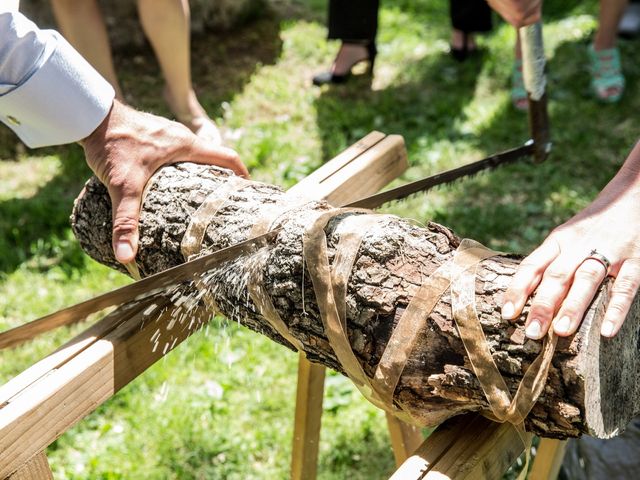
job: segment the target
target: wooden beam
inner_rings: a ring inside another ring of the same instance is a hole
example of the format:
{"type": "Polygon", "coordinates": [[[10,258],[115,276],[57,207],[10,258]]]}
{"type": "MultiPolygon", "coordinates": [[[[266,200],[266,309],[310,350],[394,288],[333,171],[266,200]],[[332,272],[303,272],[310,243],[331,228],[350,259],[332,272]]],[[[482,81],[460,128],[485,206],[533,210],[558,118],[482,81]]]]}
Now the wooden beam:
{"type": "MultiPolygon", "coordinates": [[[[59,348],[55,352],[33,365],[16,377],[13,378],[0,387],[0,409],[13,397],[18,395],[22,391],[32,384],[56,369],[67,361],[93,344],[99,338],[107,334],[119,325],[122,321],[127,320],[119,315],[113,315],[111,314],[106,316],[100,321],[93,325],[59,348]]],[[[140,304],[131,311],[132,315],[144,309],[146,304],[140,304]]]]}
{"type": "Polygon", "coordinates": [[[358,143],[319,169],[321,174],[314,173],[291,188],[289,192],[306,196],[311,198],[324,199],[335,205],[340,205],[377,192],[393,180],[400,176],[408,167],[407,154],[403,138],[398,135],[390,135],[380,139],[381,133],[373,132],[358,143]]]}
{"type": "Polygon", "coordinates": [[[478,414],[469,414],[456,417],[439,426],[407,461],[392,475],[391,480],[413,480],[424,479],[435,480],[452,479],[459,480],[470,479],[499,480],[510,466],[524,450],[524,446],[515,428],[510,424],[501,424],[490,421],[478,414]]]}
{"type": "Polygon", "coordinates": [[[559,440],[547,438],[542,438],[538,447],[536,455],[530,472],[528,478],[530,480],[553,480],[557,478],[563,461],[567,444],[566,440],[559,440]]]}
{"type": "MultiPolygon", "coordinates": [[[[395,135],[387,137],[384,133],[373,131],[289,189],[292,194],[302,194],[311,198],[324,199],[337,204],[356,200],[364,196],[375,193],[395,179],[408,168],[407,155],[402,137],[395,135]]],[[[324,388],[325,366],[310,363],[302,353],[299,357],[297,390],[291,465],[291,479],[296,480],[314,480],[317,475],[317,469],[324,388]]],[[[404,450],[404,438],[397,428],[390,432],[395,452],[404,450]]]]}
{"type": "Polygon", "coordinates": [[[158,314],[163,308],[163,303],[157,301],[155,311],[150,311],[153,304],[143,302],[139,307],[131,309],[127,317],[112,315],[107,316],[91,329],[96,335],[83,334],[50,357],[46,358],[23,373],[3,388],[0,406],[0,479],[8,476],[35,454],[41,451],[72,426],[103,403],[195,331],[209,319],[210,315],[200,310],[193,319],[195,328],[187,328],[183,325],[174,325],[169,310],[158,314]]]}
{"type": "Polygon", "coordinates": [[[400,467],[413,453],[422,443],[424,439],[420,429],[412,425],[407,424],[390,414],[386,412],[386,418],[392,447],[397,468],[400,467]]]}
{"type": "Polygon", "coordinates": [[[324,389],[326,366],[310,363],[304,355],[300,353],[299,358],[295,416],[291,468],[291,480],[315,480],[317,473],[317,468],[324,389]]]}
{"type": "Polygon", "coordinates": [[[14,474],[10,475],[6,480],[53,480],[53,477],[45,452],[40,452],[17,470],[14,474]]]}
{"type": "Polygon", "coordinates": [[[303,194],[311,198],[324,199],[333,192],[322,187],[324,183],[337,174],[337,172],[352,162],[362,154],[386,137],[384,133],[373,131],[321,166],[289,189],[288,192],[296,194],[303,194]]]}

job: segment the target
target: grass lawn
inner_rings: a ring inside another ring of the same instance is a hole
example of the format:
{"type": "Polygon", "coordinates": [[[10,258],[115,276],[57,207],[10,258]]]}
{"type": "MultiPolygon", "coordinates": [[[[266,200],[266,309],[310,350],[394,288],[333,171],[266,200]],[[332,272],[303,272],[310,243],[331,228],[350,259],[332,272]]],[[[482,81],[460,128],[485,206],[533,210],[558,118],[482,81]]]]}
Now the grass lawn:
{"type": "MultiPolygon", "coordinates": [[[[318,89],[309,85],[312,74],[328,66],[338,44],[325,42],[324,0],[272,0],[272,12],[231,33],[213,33],[193,39],[194,83],[201,99],[251,169],[253,178],[289,187],[372,129],[404,135],[412,167],[400,182],[414,179],[521,144],[527,137],[527,117],[511,108],[509,94],[514,30],[503,23],[479,41],[485,54],[459,65],[447,55],[449,30],[447,2],[422,0],[383,2],[376,76],[371,86],[364,77],[343,87],[318,89]]],[[[263,337],[218,318],[54,443],[47,451],[56,479],[287,479],[290,457],[297,356],[263,337]]],[[[550,110],[554,143],[553,156],[543,165],[523,163],[454,184],[389,207],[389,211],[424,222],[432,219],[497,249],[527,253],[554,227],[586,205],[617,170],[640,132],[635,124],[640,106],[637,83],[640,72],[635,43],[620,43],[628,88],[619,105],[602,105],[590,98],[586,47],[596,27],[597,1],[548,0],[545,34],[549,68],[550,110]]],[[[89,174],[78,146],[31,151],[16,145],[17,140],[3,127],[0,138],[0,331],[129,282],[125,277],[89,260],[74,241],[67,221],[73,201],[89,174]]],[[[364,401],[342,376],[328,375],[320,454],[320,479],[383,479],[394,469],[383,413],[364,401]]],[[[161,99],[162,80],[151,52],[117,53],[117,65],[128,100],[137,107],[168,115],[161,99]]],[[[0,384],[8,380],[84,327],[78,326],[48,335],[19,349],[0,352],[0,384]]]]}

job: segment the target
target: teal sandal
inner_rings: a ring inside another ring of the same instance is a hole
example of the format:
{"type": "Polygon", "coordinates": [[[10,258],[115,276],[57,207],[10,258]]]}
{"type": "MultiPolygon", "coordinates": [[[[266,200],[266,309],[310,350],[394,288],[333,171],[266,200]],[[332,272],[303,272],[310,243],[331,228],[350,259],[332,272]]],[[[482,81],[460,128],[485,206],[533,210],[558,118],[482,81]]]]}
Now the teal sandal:
{"type": "Polygon", "coordinates": [[[528,99],[524,84],[523,76],[522,63],[522,59],[516,59],[513,66],[512,76],[511,97],[512,103],[515,108],[520,111],[526,111],[528,108],[528,99]]]}
{"type": "Polygon", "coordinates": [[[600,101],[608,103],[614,103],[619,101],[624,91],[625,83],[625,79],[621,71],[621,64],[619,50],[616,48],[607,49],[596,51],[591,44],[588,50],[591,63],[590,68],[592,78],[591,81],[591,89],[594,94],[600,101]]]}

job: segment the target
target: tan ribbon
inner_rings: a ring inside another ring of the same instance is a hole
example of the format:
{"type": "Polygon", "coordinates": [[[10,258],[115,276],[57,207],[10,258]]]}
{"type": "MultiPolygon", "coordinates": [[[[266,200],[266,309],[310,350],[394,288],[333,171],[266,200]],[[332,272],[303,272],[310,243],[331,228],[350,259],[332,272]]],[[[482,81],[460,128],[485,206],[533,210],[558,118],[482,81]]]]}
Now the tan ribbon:
{"type": "Polygon", "coordinates": [[[545,339],[541,352],[525,373],[513,400],[507,386],[494,361],[476,312],[475,303],[475,272],[479,261],[499,254],[471,240],[463,240],[454,257],[454,265],[457,271],[452,282],[451,297],[453,316],[474,372],[489,403],[492,413],[496,420],[502,422],[507,421],[515,425],[522,423],[535,403],[544,386],[557,339],[551,331],[545,339]],[[465,274],[471,270],[470,274],[465,274]]]}
{"type": "MultiPolygon", "coordinates": [[[[365,234],[372,228],[383,222],[389,220],[390,215],[372,215],[356,215],[346,218],[341,224],[340,239],[335,248],[336,253],[331,270],[331,285],[339,321],[339,325],[334,325],[330,323],[335,321],[335,317],[323,317],[323,322],[331,324],[331,330],[338,333],[341,343],[347,348],[351,349],[347,329],[346,300],[348,281],[353,269],[358,252],[365,234]]],[[[363,375],[360,384],[365,386],[359,389],[371,403],[404,419],[411,422],[407,413],[400,410],[394,405],[393,401],[387,401],[381,396],[379,387],[374,380],[369,378],[362,369],[351,368],[350,379],[352,375],[363,375]]],[[[306,260],[309,264],[309,259],[305,255],[306,260]]]]}
{"type": "Polygon", "coordinates": [[[346,330],[346,325],[343,325],[334,294],[334,290],[327,252],[327,241],[324,229],[330,220],[335,216],[352,211],[347,209],[332,209],[328,211],[321,212],[305,232],[303,238],[303,254],[312,282],[323,326],[330,344],[337,358],[345,372],[365,397],[377,406],[388,410],[391,406],[382,403],[351,347],[346,330]]]}
{"type": "Polygon", "coordinates": [[[374,377],[383,401],[393,404],[393,396],[403,371],[413,350],[418,334],[423,328],[430,315],[443,294],[450,287],[449,262],[441,266],[424,282],[410,301],[394,329],[376,369],[374,377]]]}
{"type": "MultiPolygon", "coordinates": [[[[258,254],[256,263],[252,267],[248,287],[249,295],[261,314],[276,331],[280,335],[300,352],[304,352],[304,347],[301,341],[291,334],[288,327],[276,309],[264,285],[264,274],[268,257],[265,249],[258,254]]],[[[251,237],[268,232],[277,218],[292,210],[310,202],[309,199],[298,198],[293,200],[285,195],[278,203],[270,205],[264,208],[260,219],[252,228],[249,235],[251,237]],[[282,205],[286,202],[286,206],[282,205]]]]}
{"type": "Polygon", "coordinates": [[[465,239],[461,243],[456,252],[453,259],[454,268],[452,273],[451,300],[453,316],[473,370],[482,388],[496,418],[503,422],[506,418],[506,413],[511,402],[511,397],[505,382],[494,361],[476,312],[475,291],[476,267],[481,260],[497,255],[497,253],[490,250],[475,242],[465,239]]]}
{"type": "Polygon", "coordinates": [[[346,304],[347,284],[353,269],[357,253],[360,247],[363,238],[367,231],[383,221],[388,220],[390,216],[380,215],[356,215],[345,218],[341,224],[340,239],[335,249],[336,253],[331,269],[331,277],[333,293],[342,329],[346,332],[347,325],[346,304]]]}
{"type": "Polygon", "coordinates": [[[333,269],[330,268],[327,253],[327,240],[323,229],[333,217],[345,213],[371,213],[367,210],[353,209],[335,209],[322,212],[304,233],[303,242],[304,259],[311,278],[321,318],[329,343],[346,374],[353,382],[364,397],[377,407],[390,412],[406,422],[415,423],[408,412],[399,409],[391,402],[387,403],[383,402],[374,383],[366,374],[352,349],[348,336],[346,320],[346,291],[348,278],[352,270],[356,255],[367,228],[384,219],[384,216],[365,215],[351,219],[346,226],[355,229],[341,232],[341,237],[336,249],[336,256],[333,269]]]}
{"type": "Polygon", "coordinates": [[[500,254],[490,250],[478,243],[465,238],[459,247],[454,258],[454,264],[457,270],[451,289],[451,297],[453,316],[473,370],[490,405],[492,415],[484,414],[496,421],[511,423],[520,437],[525,450],[525,464],[517,479],[524,480],[527,474],[530,457],[532,434],[525,432],[524,421],[531,410],[545,385],[547,376],[557,341],[557,337],[550,330],[545,338],[541,352],[524,374],[513,399],[503,378],[494,361],[479,320],[475,306],[475,284],[476,272],[479,261],[500,254]],[[472,274],[466,274],[470,269],[472,274]]]}
{"type": "MultiPolygon", "coordinates": [[[[365,233],[387,217],[379,215],[361,215],[348,218],[343,225],[333,265],[329,266],[327,240],[324,229],[331,219],[340,214],[368,211],[349,209],[334,209],[320,213],[303,235],[303,257],[311,278],[322,322],[330,345],[345,372],[365,397],[375,405],[411,423],[417,423],[417,419],[395,405],[393,396],[418,336],[444,292],[450,287],[453,317],[473,370],[489,403],[491,414],[485,414],[500,422],[508,421],[513,424],[527,451],[525,468],[518,478],[525,478],[532,435],[525,432],[523,422],[543,389],[557,339],[550,331],[544,342],[542,350],[526,372],[513,399],[494,361],[475,308],[475,284],[477,267],[481,261],[499,254],[471,240],[463,240],[451,260],[443,264],[423,283],[409,303],[393,331],[372,379],[368,377],[352,349],[347,330],[346,299],[348,280],[365,233]]],[[[182,252],[186,259],[199,252],[210,220],[228,200],[231,193],[247,184],[245,180],[235,177],[205,199],[192,218],[181,244],[182,252]]],[[[276,309],[264,286],[264,272],[268,258],[265,250],[252,270],[249,281],[249,294],[261,314],[280,335],[300,351],[304,351],[302,343],[292,335],[276,309]]],[[[308,202],[284,198],[277,203],[265,207],[260,220],[252,228],[249,235],[253,236],[268,232],[279,216],[308,202]]]]}
{"type": "MultiPolygon", "coordinates": [[[[191,218],[181,242],[181,252],[185,260],[187,260],[200,253],[203,245],[204,237],[212,219],[229,201],[230,195],[248,185],[249,181],[241,177],[234,176],[220,186],[213,192],[209,194],[198,208],[191,218]]],[[[209,288],[203,280],[199,279],[194,281],[194,285],[203,295],[203,300],[211,312],[218,312],[219,308],[209,288]]]]}
{"type": "MultiPolygon", "coordinates": [[[[303,239],[303,254],[312,282],[325,332],[341,366],[365,397],[377,406],[415,423],[414,419],[394,405],[393,395],[419,334],[444,292],[451,286],[451,298],[453,317],[471,364],[491,408],[491,417],[500,422],[508,421],[514,425],[526,446],[530,445],[530,436],[524,432],[523,422],[543,389],[557,339],[552,333],[547,336],[540,354],[526,372],[513,399],[494,361],[475,309],[475,280],[477,267],[481,261],[499,254],[471,240],[463,239],[452,259],[440,266],[420,287],[410,302],[395,328],[378,364],[373,379],[368,377],[352,349],[348,336],[346,316],[346,296],[348,280],[365,233],[387,217],[379,215],[361,215],[349,218],[343,226],[333,265],[329,266],[327,241],[324,229],[332,218],[343,213],[369,213],[363,210],[347,209],[334,209],[320,213],[305,232],[303,239]]],[[[198,253],[210,220],[228,200],[229,194],[247,184],[245,180],[235,178],[209,196],[192,217],[181,246],[185,259],[198,253]]],[[[264,287],[264,272],[267,258],[264,254],[252,272],[249,284],[249,293],[260,312],[276,331],[297,349],[304,352],[302,343],[292,335],[277,311],[264,287]]],[[[251,228],[250,237],[267,232],[279,216],[307,202],[295,201],[282,206],[286,198],[277,203],[266,207],[260,221],[251,228]]]]}
{"type": "MultiPolygon", "coordinates": [[[[542,352],[526,372],[512,401],[508,388],[493,359],[475,309],[475,271],[481,260],[500,254],[470,240],[463,240],[452,259],[436,270],[416,292],[393,332],[372,379],[367,376],[353,351],[348,337],[346,317],[346,293],[348,280],[364,235],[370,228],[383,220],[385,216],[363,215],[349,218],[343,227],[332,268],[327,257],[327,241],[324,229],[330,220],[339,214],[367,211],[350,209],[333,209],[319,214],[304,234],[303,255],[311,277],[322,321],[330,344],[347,375],[351,378],[366,398],[379,407],[401,415],[400,411],[394,404],[393,395],[420,332],[444,292],[451,286],[453,316],[474,371],[489,403],[493,417],[498,421],[521,424],[542,391],[555,345],[555,338],[551,336],[545,341],[542,352]]],[[[186,258],[198,253],[210,220],[227,201],[230,193],[246,185],[246,181],[236,177],[209,196],[194,214],[183,239],[182,250],[186,258]]],[[[297,349],[304,352],[302,343],[290,333],[264,287],[264,272],[267,258],[264,254],[257,265],[253,268],[249,284],[249,294],[260,312],[276,331],[297,349]]],[[[270,230],[276,218],[307,202],[285,199],[265,208],[260,220],[251,228],[250,237],[270,230]]]]}
{"type": "Polygon", "coordinates": [[[227,182],[222,184],[213,192],[207,196],[203,202],[198,208],[192,217],[181,242],[181,251],[186,261],[192,257],[201,251],[205,233],[212,219],[218,212],[222,208],[229,202],[230,195],[248,185],[249,181],[241,177],[232,176],[227,182]]]}

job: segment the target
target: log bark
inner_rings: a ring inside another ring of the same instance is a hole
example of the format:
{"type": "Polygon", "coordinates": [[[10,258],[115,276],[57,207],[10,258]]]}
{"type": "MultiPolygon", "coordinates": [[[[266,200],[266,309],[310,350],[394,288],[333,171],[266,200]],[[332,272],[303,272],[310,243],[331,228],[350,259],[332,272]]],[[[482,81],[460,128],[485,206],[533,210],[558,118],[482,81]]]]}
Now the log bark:
{"type": "MultiPolygon", "coordinates": [[[[560,339],[543,392],[526,421],[527,429],[544,437],[563,438],[585,434],[605,438],[617,435],[640,409],[640,389],[636,381],[640,372],[638,354],[640,333],[639,308],[637,298],[622,331],[612,340],[600,338],[599,331],[610,286],[605,284],[594,301],[578,333],[569,339],[560,339]]],[[[352,348],[367,374],[371,377],[397,321],[422,281],[453,255],[460,241],[448,228],[432,223],[423,228],[403,219],[390,217],[364,237],[347,288],[347,329],[352,348]]],[[[470,366],[451,316],[450,296],[447,291],[438,304],[420,334],[394,395],[425,425],[436,425],[453,415],[489,408],[470,366]]],[[[324,331],[308,273],[303,270],[302,234],[315,215],[330,208],[326,202],[313,201],[280,216],[277,223],[283,227],[268,255],[264,273],[266,290],[292,335],[301,341],[309,359],[342,372],[324,331]]],[[[179,246],[192,216],[205,198],[230,179],[228,171],[185,163],[161,169],[155,176],[144,201],[140,227],[139,267],[143,277],[185,262],[179,246]]],[[[525,339],[523,325],[526,311],[517,323],[504,322],[500,316],[501,298],[520,260],[515,256],[499,256],[485,261],[479,266],[476,283],[476,301],[478,314],[495,360],[513,394],[527,367],[540,351],[541,342],[525,339]]],[[[229,202],[212,218],[202,243],[209,252],[247,239],[252,226],[263,216],[266,209],[283,200],[284,192],[275,186],[255,182],[229,196],[229,202]]],[[[86,252],[97,261],[126,273],[114,259],[111,247],[111,207],[106,188],[93,177],[78,198],[71,218],[74,232],[86,252]]],[[[247,294],[247,273],[256,258],[243,258],[210,275],[211,292],[222,314],[291,348],[258,312],[247,294]]],[[[332,262],[346,213],[331,221],[326,229],[329,257],[332,262]]]]}

